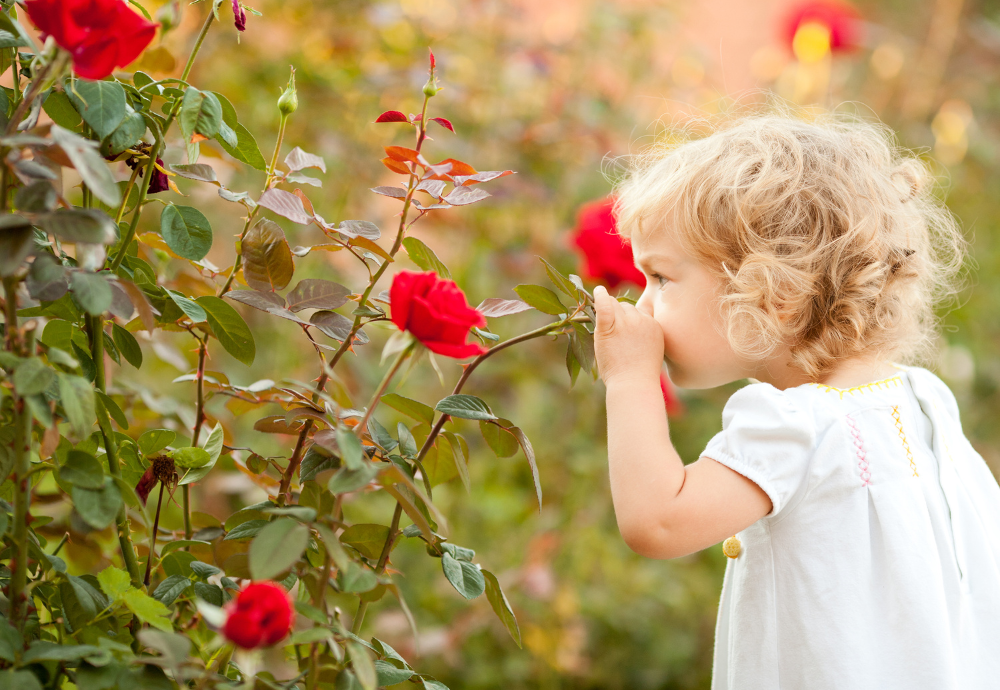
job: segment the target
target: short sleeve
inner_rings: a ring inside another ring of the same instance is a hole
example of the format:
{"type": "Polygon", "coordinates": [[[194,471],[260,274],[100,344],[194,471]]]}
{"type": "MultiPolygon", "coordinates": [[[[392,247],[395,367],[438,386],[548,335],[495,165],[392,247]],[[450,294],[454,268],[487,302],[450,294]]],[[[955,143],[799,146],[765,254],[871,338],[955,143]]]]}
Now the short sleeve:
{"type": "Polygon", "coordinates": [[[787,393],[764,382],[743,387],[732,396],[723,410],[723,430],[711,439],[702,454],[739,473],[757,484],[770,498],[773,508],[767,517],[774,517],[784,509],[803,484],[813,453],[815,436],[810,412],[803,408],[802,401],[796,401],[787,393]]]}

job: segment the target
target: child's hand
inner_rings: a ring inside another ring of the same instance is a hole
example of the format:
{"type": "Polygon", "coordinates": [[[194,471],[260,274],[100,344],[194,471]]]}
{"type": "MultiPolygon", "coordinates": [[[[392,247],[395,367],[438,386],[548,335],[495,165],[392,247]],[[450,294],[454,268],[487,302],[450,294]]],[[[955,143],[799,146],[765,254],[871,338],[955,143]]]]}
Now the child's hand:
{"type": "Polygon", "coordinates": [[[660,326],[653,318],[650,307],[645,307],[641,310],[631,304],[619,302],[609,295],[603,286],[597,286],[594,291],[597,322],[594,333],[596,358],[600,375],[607,386],[613,378],[620,380],[630,379],[659,381],[664,353],[664,333],[660,326]]]}

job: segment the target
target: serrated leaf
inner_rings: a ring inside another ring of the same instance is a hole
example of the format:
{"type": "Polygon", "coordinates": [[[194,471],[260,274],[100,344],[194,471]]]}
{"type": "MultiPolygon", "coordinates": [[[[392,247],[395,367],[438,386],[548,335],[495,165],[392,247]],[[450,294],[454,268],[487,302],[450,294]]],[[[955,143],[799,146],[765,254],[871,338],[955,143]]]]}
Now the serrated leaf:
{"type": "Polygon", "coordinates": [[[358,594],[370,591],[378,585],[378,579],[372,571],[353,561],[348,561],[343,568],[338,569],[337,580],[338,587],[342,592],[358,594]]]}
{"type": "Polygon", "coordinates": [[[126,95],[123,87],[115,81],[99,81],[77,80],[71,89],[66,92],[69,99],[88,125],[93,129],[98,139],[103,139],[114,132],[126,115],[126,95]]]}
{"type": "Polygon", "coordinates": [[[402,242],[411,260],[424,271],[433,271],[443,278],[451,280],[451,274],[448,268],[441,262],[433,251],[428,246],[418,239],[414,237],[405,237],[402,242]]]}
{"type": "Polygon", "coordinates": [[[66,154],[72,164],[88,187],[99,200],[111,207],[117,207],[121,200],[119,187],[107,164],[97,151],[97,144],[57,125],[53,125],[50,130],[51,137],[66,154]]]}
{"type": "Polygon", "coordinates": [[[324,160],[319,156],[305,152],[299,147],[294,147],[286,157],[284,162],[291,172],[309,168],[317,168],[326,173],[326,166],[324,160]]]}
{"type": "Polygon", "coordinates": [[[47,365],[38,357],[29,357],[29,358],[21,360],[13,374],[12,379],[13,385],[19,396],[25,397],[42,393],[52,384],[56,377],[55,371],[47,365]]]}
{"type": "Polygon", "coordinates": [[[76,435],[82,437],[87,435],[96,417],[93,389],[88,381],[82,377],[58,373],[60,400],[68,421],[76,435]]]}
{"type": "Polygon", "coordinates": [[[143,357],[141,348],[138,342],[131,333],[114,322],[112,328],[112,337],[115,344],[123,356],[131,365],[137,369],[141,367],[143,357]]]}
{"type": "Polygon", "coordinates": [[[216,461],[219,457],[223,448],[224,442],[224,431],[220,423],[216,423],[214,427],[206,440],[203,447],[208,454],[211,462],[216,461]]]}
{"type": "Polygon", "coordinates": [[[174,290],[166,289],[167,295],[181,310],[192,322],[197,323],[203,322],[207,320],[207,314],[203,307],[184,295],[174,290]]]}
{"type": "Polygon", "coordinates": [[[272,579],[292,566],[301,556],[309,542],[309,526],[289,518],[280,518],[263,529],[252,541],[248,552],[250,572],[256,580],[272,579]]]}
{"type": "Polygon", "coordinates": [[[293,312],[311,308],[329,310],[337,309],[348,301],[348,297],[352,294],[351,289],[332,281],[317,279],[306,279],[299,282],[297,286],[287,295],[288,309],[293,312]]]}
{"type": "Polygon", "coordinates": [[[306,225],[313,221],[313,216],[306,212],[301,199],[295,194],[276,188],[272,188],[265,191],[257,201],[258,205],[271,211],[296,223],[306,225]]]}
{"type": "Polygon", "coordinates": [[[394,393],[381,396],[381,402],[419,421],[423,421],[429,425],[433,424],[435,414],[434,409],[427,405],[418,401],[407,398],[394,393]]]}
{"type": "Polygon", "coordinates": [[[68,453],[66,462],[59,467],[58,474],[60,481],[75,486],[98,490],[103,488],[105,475],[101,465],[94,456],[81,450],[71,449],[68,453]]]}
{"type": "Polygon", "coordinates": [[[378,687],[393,685],[404,682],[414,675],[413,671],[409,669],[401,669],[384,660],[375,660],[375,667],[378,687]]]}
{"type": "Polygon", "coordinates": [[[70,277],[70,286],[74,301],[78,304],[88,313],[95,316],[100,316],[111,306],[113,295],[111,287],[104,273],[100,274],[83,271],[74,271],[70,277]]]}
{"type": "Polygon", "coordinates": [[[486,317],[500,317],[514,314],[529,310],[532,306],[521,300],[510,300],[498,298],[488,298],[475,308],[486,317]]]}
{"type": "Polygon", "coordinates": [[[212,329],[213,333],[227,352],[239,361],[249,366],[253,364],[256,349],[252,333],[244,320],[235,309],[218,297],[210,296],[197,297],[196,302],[205,309],[208,322],[212,329]]]}
{"type": "Polygon", "coordinates": [[[346,467],[340,468],[329,481],[327,487],[329,491],[335,495],[358,490],[370,484],[378,475],[379,469],[375,463],[365,463],[359,470],[352,470],[346,467]]]}
{"type": "Polygon", "coordinates": [[[131,586],[130,575],[122,569],[109,566],[96,575],[98,580],[104,593],[113,601],[119,600],[128,590],[131,586]]]}
{"type": "Polygon", "coordinates": [[[340,536],[340,541],[355,548],[367,558],[374,560],[379,558],[389,535],[389,528],[383,525],[375,524],[355,524],[347,528],[340,536]]]}
{"type": "Polygon", "coordinates": [[[264,519],[252,519],[237,525],[230,531],[226,535],[223,540],[226,541],[242,541],[251,539],[261,532],[261,530],[270,523],[264,519]]]}
{"type": "Polygon", "coordinates": [[[193,469],[202,467],[208,464],[213,459],[205,449],[196,447],[185,447],[173,451],[169,454],[177,467],[185,469],[193,469]]]}
{"type": "Polygon", "coordinates": [[[198,181],[213,183],[218,183],[218,179],[216,173],[212,167],[206,164],[174,164],[167,166],[171,171],[182,177],[198,181]]]}
{"type": "Polygon", "coordinates": [[[207,255],[212,246],[213,236],[211,225],[206,217],[196,208],[185,206],[177,206],[171,204],[164,207],[160,217],[160,231],[167,244],[174,253],[184,258],[194,261],[199,261],[207,255]]]}
{"type": "Polygon", "coordinates": [[[193,585],[192,581],[186,577],[179,575],[171,575],[162,581],[156,588],[152,595],[157,600],[167,606],[169,606],[185,591],[193,585]]]}
{"type": "Polygon", "coordinates": [[[473,599],[481,595],[485,590],[485,579],[479,567],[475,564],[462,560],[456,559],[446,552],[442,556],[442,569],[447,579],[460,594],[467,599],[473,599]]]}
{"type": "Polygon", "coordinates": [[[454,189],[442,200],[454,206],[467,205],[475,203],[491,196],[487,191],[477,187],[472,187],[460,186],[454,189]]]}
{"type": "Polygon", "coordinates": [[[164,604],[140,591],[133,588],[124,594],[122,598],[126,606],[143,622],[165,632],[173,632],[173,626],[169,618],[170,611],[164,604]]]}
{"type": "Polygon", "coordinates": [[[532,477],[535,488],[539,511],[542,509],[542,491],[538,469],[532,445],[527,437],[519,427],[512,427],[509,430],[519,442],[531,469],[532,477]]]}
{"type": "Polygon", "coordinates": [[[481,570],[485,580],[485,591],[489,602],[496,615],[500,619],[519,648],[523,646],[517,621],[511,606],[501,588],[495,575],[489,571],[481,570]]]}
{"type": "Polygon", "coordinates": [[[147,456],[151,456],[167,447],[173,442],[176,437],[176,432],[165,429],[155,429],[144,432],[139,438],[137,442],[143,453],[147,456]]]}
{"type": "Polygon", "coordinates": [[[230,155],[244,163],[258,170],[267,171],[267,164],[252,134],[243,125],[238,123],[233,128],[238,142],[236,146],[232,146],[225,140],[221,140],[220,144],[230,155]]]}
{"type": "Polygon", "coordinates": [[[242,244],[244,260],[243,272],[248,285],[256,290],[271,291],[282,289],[288,285],[294,273],[294,261],[283,231],[275,222],[262,218],[253,226],[244,239],[242,244]]]}
{"type": "Polygon", "coordinates": [[[436,410],[453,417],[475,420],[491,420],[497,418],[490,410],[489,406],[478,397],[464,394],[454,394],[443,399],[435,406],[436,410]]]}
{"type": "Polygon", "coordinates": [[[104,478],[104,486],[100,489],[88,489],[75,485],[72,490],[72,497],[74,506],[85,522],[95,529],[102,530],[113,523],[122,505],[122,497],[119,489],[112,478],[109,476],[104,478]]]}
{"type": "Polygon", "coordinates": [[[213,93],[200,91],[191,86],[185,90],[178,119],[178,123],[187,143],[195,143],[216,137],[222,122],[222,107],[220,101],[213,93]]]}
{"type": "Polygon", "coordinates": [[[526,284],[517,286],[513,289],[524,301],[532,307],[546,314],[555,315],[569,313],[569,311],[559,300],[558,296],[551,290],[542,286],[526,284]]]}

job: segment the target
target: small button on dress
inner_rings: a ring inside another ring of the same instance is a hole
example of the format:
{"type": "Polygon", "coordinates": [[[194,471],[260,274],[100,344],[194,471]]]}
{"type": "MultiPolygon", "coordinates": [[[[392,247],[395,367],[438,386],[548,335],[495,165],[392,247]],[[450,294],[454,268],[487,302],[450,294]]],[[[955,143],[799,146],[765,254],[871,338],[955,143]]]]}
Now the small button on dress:
{"type": "Polygon", "coordinates": [[[1000,687],[994,660],[1000,645],[1000,488],[983,460],[963,435],[956,401],[946,385],[924,368],[899,367],[899,375],[847,390],[811,383],[782,391],[764,383],[751,384],[733,394],[723,413],[723,430],[710,441],[703,454],[755,481],[772,501],[772,512],[735,536],[740,545],[738,557],[728,559],[718,614],[712,690],[975,690],[1000,687]]]}

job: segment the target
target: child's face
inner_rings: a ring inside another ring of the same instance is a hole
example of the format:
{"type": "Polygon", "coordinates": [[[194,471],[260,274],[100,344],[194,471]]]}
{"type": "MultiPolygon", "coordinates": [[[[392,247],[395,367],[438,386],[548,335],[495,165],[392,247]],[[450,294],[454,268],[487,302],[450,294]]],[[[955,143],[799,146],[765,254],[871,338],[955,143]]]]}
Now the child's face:
{"type": "Polygon", "coordinates": [[[664,357],[671,380],[680,387],[703,389],[717,386],[752,375],[753,365],[735,354],[724,335],[722,314],[719,308],[721,281],[666,232],[653,232],[644,237],[633,237],[633,252],[636,265],[647,278],[646,286],[637,304],[640,311],[650,313],[662,329],[664,337],[664,357]]]}

